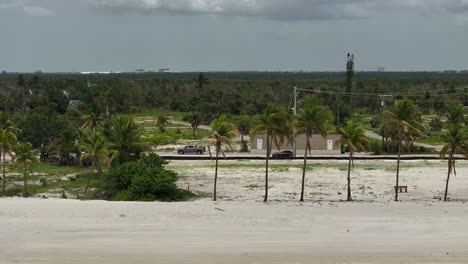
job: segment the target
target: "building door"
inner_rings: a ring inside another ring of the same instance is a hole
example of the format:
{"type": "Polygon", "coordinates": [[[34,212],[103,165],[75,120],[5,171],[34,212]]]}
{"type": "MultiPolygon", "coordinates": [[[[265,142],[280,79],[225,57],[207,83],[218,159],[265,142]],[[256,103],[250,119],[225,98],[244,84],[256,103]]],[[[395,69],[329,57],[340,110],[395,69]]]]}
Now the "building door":
{"type": "Polygon", "coordinates": [[[327,140],[327,149],[328,151],[332,151],[333,149],[333,140],[327,140]]]}
{"type": "Polygon", "coordinates": [[[263,139],[257,139],[257,150],[263,150],[263,139]]]}

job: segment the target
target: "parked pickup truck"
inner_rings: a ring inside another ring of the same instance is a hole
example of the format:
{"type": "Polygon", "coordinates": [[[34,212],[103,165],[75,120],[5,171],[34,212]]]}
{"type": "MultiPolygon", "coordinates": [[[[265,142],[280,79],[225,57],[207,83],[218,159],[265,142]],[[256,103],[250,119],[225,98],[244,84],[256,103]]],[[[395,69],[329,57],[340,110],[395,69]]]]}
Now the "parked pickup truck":
{"type": "Polygon", "coordinates": [[[201,147],[194,145],[189,145],[182,148],[178,148],[177,151],[178,153],[182,155],[185,154],[200,154],[200,155],[205,153],[206,152],[206,148],[205,147],[201,147]]]}

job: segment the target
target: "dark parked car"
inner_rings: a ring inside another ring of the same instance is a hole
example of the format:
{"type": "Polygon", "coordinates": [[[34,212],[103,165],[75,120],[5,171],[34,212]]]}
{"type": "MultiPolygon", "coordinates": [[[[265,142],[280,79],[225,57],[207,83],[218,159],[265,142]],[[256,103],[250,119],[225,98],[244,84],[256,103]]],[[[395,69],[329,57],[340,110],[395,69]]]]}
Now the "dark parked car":
{"type": "Polygon", "coordinates": [[[282,152],[277,152],[272,154],[272,158],[283,159],[293,158],[293,152],[291,151],[280,151],[282,152]]]}

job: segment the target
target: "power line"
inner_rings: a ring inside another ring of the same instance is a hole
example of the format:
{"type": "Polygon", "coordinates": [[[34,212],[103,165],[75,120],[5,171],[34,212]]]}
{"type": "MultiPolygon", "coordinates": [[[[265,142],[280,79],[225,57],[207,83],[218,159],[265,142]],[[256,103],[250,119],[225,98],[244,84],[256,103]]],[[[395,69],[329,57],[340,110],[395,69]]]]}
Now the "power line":
{"type": "MultiPolygon", "coordinates": [[[[324,94],[341,95],[345,95],[350,97],[355,96],[360,96],[358,97],[364,96],[368,97],[370,96],[379,97],[379,98],[383,96],[408,96],[415,95],[417,94],[407,93],[394,93],[396,94],[390,93],[350,93],[334,91],[330,91],[314,90],[308,89],[296,88],[299,90],[309,92],[324,94]]],[[[468,95],[465,93],[456,93],[454,94],[438,94],[436,95],[443,96],[453,96],[468,95]]],[[[468,89],[468,88],[462,88],[464,89],[468,89]]],[[[421,92],[418,93],[421,94],[421,92]]]]}
{"type": "MultiPolygon", "coordinates": [[[[367,94],[361,93],[363,94],[358,94],[346,95],[352,98],[356,98],[368,100],[373,100],[382,101],[382,98],[379,96],[389,96],[389,94],[383,94],[379,95],[375,94],[367,94]]],[[[457,101],[432,101],[416,100],[412,100],[418,103],[463,103],[463,100],[457,101]]],[[[332,94],[336,95],[337,94],[341,95],[342,94],[338,93],[327,91],[314,90],[297,88],[297,90],[305,91],[320,94],[320,93],[325,94],[332,94]]],[[[464,93],[462,94],[458,94],[461,95],[465,95],[464,93]]]]}
{"type": "MultiPolygon", "coordinates": [[[[331,91],[313,90],[309,89],[297,88],[298,90],[305,91],[315,92],[320,93],[337,94],[350,96],[353,95],[367,95],[365,96],[373,95],[377,96],[388,95],[395,95],[393,96],[403,95],[401,96],[408,95],[420,94],[423,93],[428,92],[432,93],[444,91],[451,91],[455,90],[468,89],[468,87],[460,87],[456,88],[444,89],[432,90],[416,91],[404,92],[382,93],[365,93],[349,92],[331,91]]],[[[444,94],[436,94],[439,95],[464,95],[467,93],[453,94],[446,93],[444,94]]]]}

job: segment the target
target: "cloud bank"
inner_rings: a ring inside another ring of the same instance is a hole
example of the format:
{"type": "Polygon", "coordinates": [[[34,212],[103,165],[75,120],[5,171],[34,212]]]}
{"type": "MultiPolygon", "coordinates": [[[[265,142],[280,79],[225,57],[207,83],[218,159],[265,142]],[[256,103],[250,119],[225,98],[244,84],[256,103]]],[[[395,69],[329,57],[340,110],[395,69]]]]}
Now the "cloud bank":
{"type": "Polygon", "coordinates": [[[35,1],[21,0],[0,0],[0,9],[15,10],[22,10],[25,14],[33,16],[52,16],[56,15],[55,11],[46,7],[40,5],[44,5],[51,2],[49,1],[43,1],[39,0],[35,1]]]}
{"type": "Polygon", "coordinates": [[[395,10],[403,10],[412,9],[419,10],[425,13],[430,12],[439,12],[461,16],[468,16],[468,0],[89,0],[90,4],[101,9],[120,12],[133,11],[148,13],[167,13],[200,15],[205,14],[230,16],[253,17],[257,17],[270,20],[326,20],[347,19],[364,18],[374,16],[380,13],[395,10]]]}

